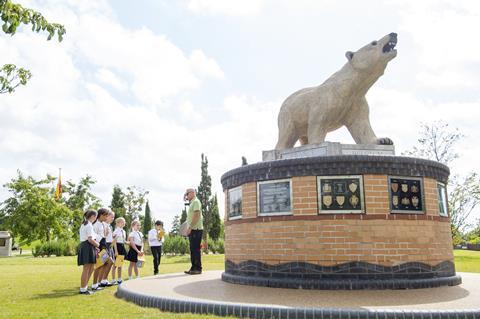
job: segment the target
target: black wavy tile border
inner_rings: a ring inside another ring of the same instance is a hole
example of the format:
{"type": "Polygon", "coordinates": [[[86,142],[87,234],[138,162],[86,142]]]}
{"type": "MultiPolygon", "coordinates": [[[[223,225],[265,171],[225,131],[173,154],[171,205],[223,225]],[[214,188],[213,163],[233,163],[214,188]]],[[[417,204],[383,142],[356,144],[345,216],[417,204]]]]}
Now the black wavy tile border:
{"type": "Polygon", "coordinates": [[[222,280],[230,283],[278,288],[341,290],[372,289],[408,289],[427,288],[445,286],[452,286],[461,284],[461,277],[456,275],[454,263],[450,261],[444,261],[434,267],[427,264],[418,262],[410,262],[391,267],[363,262],[349,262],[334,266],[324,266],[301,262],[294,262],[274,265],[270,265],[252,260],[242,262],[238,264],[225,260],[225,271],[222,275],[222,280]]]}
{"type": "Polygon", "coordinates": [[[339,156],[326,156],[289,159],[261,162],[236,168],[225,173],[221,178],[221,182],[224,190],[239,186],[249,182],[287,178],[294,176],[344,175],[379,174],[402,176],[421,177],[429,177],[444,183],[447,181],[450,171],[448,167],[438,162],[416,158],[396,156],[347,155],[339,156]]]}
{"type": "Polygon", "coordinates": [[[419,311],[401,310],[379,310],[320,308],[301,308],[246,304],[218,303],[198,301],[181,300],[164,297],[154,296],[132,292],[120,285],[115,296],[143,307],[157,308],[162,311],[166,311],[178,313],[209,314],[225,317],[230,316],[242,318],[269,319],[351,319],[451,319],[480,319],[480,309],[468,310],[451,310],[447,311],[437,310],[423,310],[419,311]]]}

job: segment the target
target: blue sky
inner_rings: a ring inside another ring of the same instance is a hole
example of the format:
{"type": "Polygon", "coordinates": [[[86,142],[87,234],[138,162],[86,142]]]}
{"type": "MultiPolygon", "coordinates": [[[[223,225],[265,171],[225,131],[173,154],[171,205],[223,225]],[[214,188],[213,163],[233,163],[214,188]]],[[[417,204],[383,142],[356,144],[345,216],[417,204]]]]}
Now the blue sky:
{"type": "MultiPolygon", "coordinates": [[[[389,65],[385,73],[368,93],[372,124],[378,136],[389,136],[395,141],[398,155],[415,144],[421,122],[443,120],[467,135],[457,149],[462,156],[451,165],[453,174],[464,174],[477,168],[480,133],[477,122],[480,115],[480,46],[477,33],[480,28],[480,4],[476,1],[379,1],[247,0],[116,1],[28,0],[20,3],[41,11],[48,19],[65,25],[68,33],[62,43],[44,41],[46,36],[21,30],[13,37],[0,35],[0,63],[14,63],[30,68],[34,75],[28,86],[17,90],[13,95],[0,97],[0,153],[9,155],[0,157],[0,181],[4,183],[14,176],[16,169],[37,177],[63,169],[64,179],[77,180],[86,174],[94,175],[98,182],[94,189],[108,206],[113,184],[142,186],[150,191],[150,203],[155,216],[169,222],[182,208],[181,196],[185,187],[198,185],[200,174],[200,153],[206,152],[215,189],[223,201],[220,178],[223,173],[240,165],[242,155],[251,163],[261,161],[261,151],[274,148],[277,133],[276,118],[282,101],[297,89],[320,84],[346,62],[344,54],[392,32],[398,32],[398,55],[389,65]]],[[[344,128],[326,136],[328,140],[351,143],[352,139],[344,128]]],[[[8,195],[0,190],[0,200],[8,195]]]]}

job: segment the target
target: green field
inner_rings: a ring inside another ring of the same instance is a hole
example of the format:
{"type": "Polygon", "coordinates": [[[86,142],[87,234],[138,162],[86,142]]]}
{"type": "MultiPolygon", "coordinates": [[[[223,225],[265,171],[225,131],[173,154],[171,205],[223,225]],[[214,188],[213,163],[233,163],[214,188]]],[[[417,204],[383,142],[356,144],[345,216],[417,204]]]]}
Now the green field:
{"type": "MultiPolygon", "coordinates": [[[[215,316],[165,313],[151,308],[143,308],[115,297],[116,286],[111,287],[90,296],[79,295],[78,291],[81,268],[76,266],[76,257],[63,257],[35,258],[31,256],[0,258],[0,318],[86,318],[90,319],[111,318],[129,318],[133,319],[144,318],[215,318],[215,316]]],[[[164,273],[182,272],[190,268],[190,256],[167,257],[163,256],[159,272],[164,273]]],[[[203,257],[204,271],[224,269],[224,255],[209,255],[203,257]]],[[[153,272],[151,256],[147,256],[146,266],[140,270],[140,276],[150,276],[153,272]]],[[[124,267],[124,278],[127,277],[126,267],[124,267]]]]}
{"type": "MultiPolygon", "coordinates": [[[[90,319],[99,318],[129,318],[133,319],[158,317],[159,318],[214,318],[214,316],[183,314],[164,313],[155,309],[143,308],[114,297],[115,287],[108,288],[91,296],[78,295],[78,290],[81,268],[76,266],[76,257],[64,257],[34,258],[30,256],[19,256],[10,258],[0,258],[0,318],[86,318],[90,319]]],[[[480,272],[480,252],[475,251],[455,250],[455,256],[456,270],[460,272],[480,272]]],[[[181,272],[189,267],[189,256],[165,257],[164,255],[160,269],[161,273],[181,272]]],[[[204,270],[219,270],[224,268],[224,255],[209,255],[203,256],[204,270]]],[[[152,272],[151,256],[147,256],[146,266],[141,271],[141,276],[150,276],[152,272]]]]}
{"type": "Polygon", "coordinates": [[[471,272],[480,273],[480,251],[458,250],[454,250],[456,271],[461,272],[471,272]]]}

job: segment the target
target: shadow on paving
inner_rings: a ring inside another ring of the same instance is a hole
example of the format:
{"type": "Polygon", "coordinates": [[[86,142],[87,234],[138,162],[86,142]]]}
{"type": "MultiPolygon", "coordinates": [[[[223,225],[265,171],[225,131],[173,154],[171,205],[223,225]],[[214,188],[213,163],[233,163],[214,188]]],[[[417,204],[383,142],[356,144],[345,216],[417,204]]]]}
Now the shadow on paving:
{"type": "Polygon", "coordinates": [[[200,298],[213,301],[226,302],[281,305],[296,307],[326,307],[358,309],[367,307],[413,305],[427,304],[452,301],[464,298],[470,295],[469,291],[459,286],[423,289],[405,290],[310,290],[257,287],[224,283],[219,279],[212,280],[200,280],[178,286],[173,289],[177,294],[194,298],[200,298]]]}

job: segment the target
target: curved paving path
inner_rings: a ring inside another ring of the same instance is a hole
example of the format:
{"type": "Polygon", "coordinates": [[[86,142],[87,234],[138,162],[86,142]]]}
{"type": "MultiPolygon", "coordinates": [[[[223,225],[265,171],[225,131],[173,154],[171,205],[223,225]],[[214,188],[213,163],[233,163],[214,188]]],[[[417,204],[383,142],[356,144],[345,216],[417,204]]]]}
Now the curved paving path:
{"type": "Polygon", "coordinates": [[[430,319],[442,318],[457,319],[472,319],[480,318],[480,274],[460,273],[463,282],[460,286],[407,290],[327,290],[307,290],[272,288],[238,285],[220,281],[222,271],[211,271],[195,276],[181,274],[170,274],[153,277],[146,277],[125,282],[118,287],[117,296],[142,306],[155,307],[165,311],[201,313],[209,313],[223,316],[230,315],[253,318],[285,318],[292,319],[315,318],[359,318],[392,319],[396,318],[407,319],[415,318],[430,319]]]}

